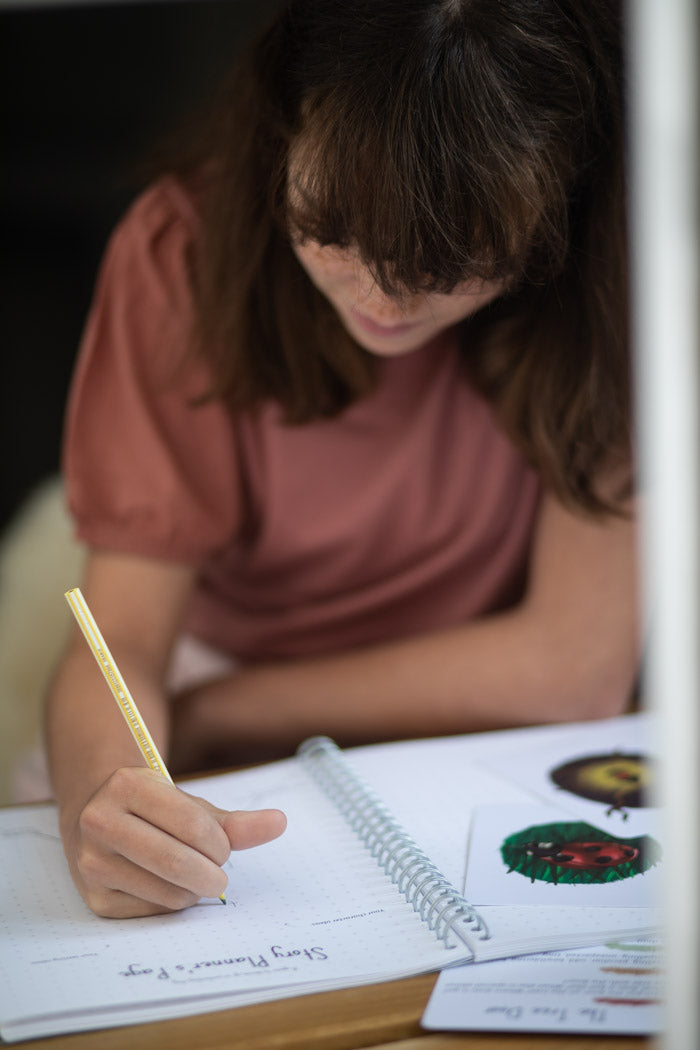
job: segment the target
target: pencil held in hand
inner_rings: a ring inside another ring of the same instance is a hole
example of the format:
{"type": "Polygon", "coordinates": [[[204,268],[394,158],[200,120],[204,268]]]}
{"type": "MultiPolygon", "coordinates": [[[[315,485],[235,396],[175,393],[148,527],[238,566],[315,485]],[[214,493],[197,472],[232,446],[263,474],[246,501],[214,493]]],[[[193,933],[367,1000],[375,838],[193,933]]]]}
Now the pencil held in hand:
{"type": "MultiPolygon", "coordinates": [[[[79,588],[73,588],[65,593],[66,599],[125,719],[142,753],[151,769],[161,774],[172,783],[174,783],[161,756],[118,669],[110,652],[79,588]]],[[[225,894],[221,894],[219,899],[226,904],[225,894]]]]}
{"type": "Polygon", "coordinates": [[[79,588],[75,588],[65,593],[66,599],[106,680],[143,755],[151,768],[166,777],[172,784],[172,779],[158,750],[146,727],[92,615],[79,588]]]}

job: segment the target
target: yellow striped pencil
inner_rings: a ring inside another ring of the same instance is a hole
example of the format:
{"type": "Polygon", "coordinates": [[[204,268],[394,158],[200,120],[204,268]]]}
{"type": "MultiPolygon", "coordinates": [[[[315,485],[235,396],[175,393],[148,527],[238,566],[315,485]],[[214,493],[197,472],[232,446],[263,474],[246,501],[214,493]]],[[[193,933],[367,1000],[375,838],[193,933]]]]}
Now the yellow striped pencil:
{"type": "MultiPolygon", "coordinates": [[[[125,719],[143,755],[151,769],[161,774],[172,783],[174,783],[161,756],[118,669],[116,664],[79,588],[74,588],[64,593],[66,599],[125,719]]],[[[225,895],[221,894],[220,899],[225,905],[225,895]]]]}

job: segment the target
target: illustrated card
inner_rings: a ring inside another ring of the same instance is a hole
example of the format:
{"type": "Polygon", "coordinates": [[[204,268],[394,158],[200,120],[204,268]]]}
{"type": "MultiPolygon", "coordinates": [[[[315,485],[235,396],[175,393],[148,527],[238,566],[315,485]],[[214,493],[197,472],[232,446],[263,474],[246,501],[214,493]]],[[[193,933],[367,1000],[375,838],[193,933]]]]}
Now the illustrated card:
{"type": "Polygon", "coordinates": [[[593,948],[552,952],[447,969],[440,974],[421,1023],[427,1029],[458,1031],[462,1030],[576,1033],[590,1035],[616,1034],[620,1035],[660,1033],[663,1029],[665,988],[665,958],[659,941],[645,940],[616,942],[593,948]]]}
{"type": "Polygon", "coordinates": [[[657,763],[651,747],[646,723],[635,719],[621,720],[612,720],[608,733],[600,724],[586,732],[585,726],[577,730],[575,748],[567,737],[498,757],[488,762],[489,768],[500,773],[513,782],[533,792],[546,804],[574,813],[586,821],[611,833],[627,835],[641,834],[650,826],[657,788],[657,763]]]}
{"type": "Polygon", "coordinates": [[[651,832],[631,834],[621,825],[614,829],[596,827],[562,810],[543,806],[493,806],[481,806],[475,810],[471,828],[464,895],[476,907],[490,905],[546,905],[624,907],[654,907],[660,894],[660,866],[664,857],[658,835],[651,832]]]}

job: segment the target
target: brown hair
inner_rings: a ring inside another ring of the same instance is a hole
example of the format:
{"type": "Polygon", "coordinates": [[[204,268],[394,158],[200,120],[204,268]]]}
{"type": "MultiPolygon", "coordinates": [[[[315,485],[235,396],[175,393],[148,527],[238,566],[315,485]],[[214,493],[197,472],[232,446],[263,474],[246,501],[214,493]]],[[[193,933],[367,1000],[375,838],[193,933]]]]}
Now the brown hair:
{"type": "Polygon", "coordinates": [[[281,403],[291,424],[332,415],[372,387],[375,359],[352,341],[291,252],[289,232],[327,244],[353,245],[385,291],[449,290],[468,277],[507,278],[508,292],[461,327],[464,359],[471,381],[495,404],[503,425],[549,486],[568,504],[592,510],[609,507],[597,484],[613,464],[629,460],[630,407],[628,370],[620,14],[613,0],[290,0],[244,55],[180,166],[180,172],[206,171],[203,236],[197,269],[198,343],[213,362],[214,393],[239,411],[271,397],[281,403]],[[293,194],[288,193],[288,162],[292,144],[304,163],[293,194]]]}

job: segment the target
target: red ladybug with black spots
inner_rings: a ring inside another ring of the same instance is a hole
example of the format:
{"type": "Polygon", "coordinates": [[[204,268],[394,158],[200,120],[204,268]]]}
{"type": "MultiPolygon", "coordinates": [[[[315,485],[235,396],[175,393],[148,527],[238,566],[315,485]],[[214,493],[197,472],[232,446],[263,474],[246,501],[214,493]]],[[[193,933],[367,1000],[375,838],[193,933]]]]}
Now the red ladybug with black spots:
{"type": "Polygon", "coordinates": [[[636,859],[640,853],[637,848],[616,841],[574,841],[562,843],[532,841],[524,844],[523,848],[527,855],[564,868],[597,869],[616,866],[636,859]]]}

